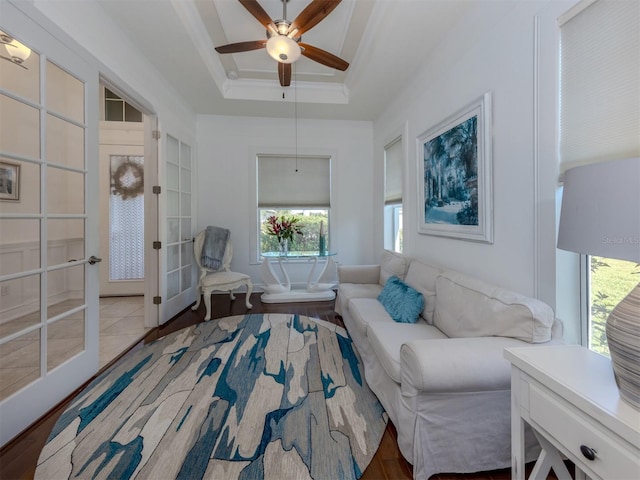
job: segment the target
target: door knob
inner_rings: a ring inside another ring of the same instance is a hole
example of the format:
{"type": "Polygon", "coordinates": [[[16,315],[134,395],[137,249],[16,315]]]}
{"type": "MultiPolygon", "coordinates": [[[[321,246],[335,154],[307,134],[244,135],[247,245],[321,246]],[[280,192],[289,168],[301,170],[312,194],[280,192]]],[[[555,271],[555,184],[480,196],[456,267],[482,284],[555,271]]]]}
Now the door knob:
{"type": "Polygon", "coordinates": [[[98,258],[98,257],[92,255],[89,259],[88,262],[90,265],[93,265],[102,261],[102,258],[98,258]]]}

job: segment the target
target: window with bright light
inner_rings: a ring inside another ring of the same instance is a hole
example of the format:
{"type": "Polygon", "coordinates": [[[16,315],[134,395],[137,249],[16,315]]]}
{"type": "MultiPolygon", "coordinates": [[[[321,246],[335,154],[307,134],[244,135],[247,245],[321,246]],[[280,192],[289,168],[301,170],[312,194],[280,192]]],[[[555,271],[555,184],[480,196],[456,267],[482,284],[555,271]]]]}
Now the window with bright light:
{"type": "MultiPolygon", "coordinates": [[[[279,245],[276,237],[266,232],[265,223],[268,217],[274,215],[278,217],[284,216],[288,217],[297,217],[303,233],[300,237],[296,235],[294,242],[289,243],[289,251],[293,253],[298,252],[314,252],[319,251],[320,235],[321,228],[325,239],[329,238],[329,209],[306,209],[286,208],[279,209],[265,208],[259,210],[259,215],[261,228],[260,233],[260,252],[274,252],[279,250],[279,245]]],[[[328,251],[328,245],[324,246],[328,251]]]]}
{"type": "Polygon", "coordinates": [[[590,256],[589,261],[590,266],[589,275],[589,313],[588,344],[589,348],[599,353],[609,356],[609,349],[607,343],[605,328],[606,321],[610,313],[618,304],[640,281],[640,264],[621,260],[590,256]]]}
{"type": "Polygon", "coordinates": [[[403,246],[402,201],[403,203],[403,186],[402,182],[403,174],[403,149],[402,138],[398,137],[386,146],[384,150],[385,193],[384,204],[384,248],[398,252],[402,252],[403,246]]]}
{"type": "Polygon", "coordinates": [[[319,252],[321,232],[324,239],[324,249],[330,251],[330,237],[331,159],[327,156],[304,156],[258,155],[257,162],[258,219],[259,223],[258,236],[259,253],[279,251],[278,239],[266,232],[265,221],[272,215],[279,217],[297,217],[303,233],[301,236],[296,235],[294,240],[288,247],[290,252],[319,252]]]}

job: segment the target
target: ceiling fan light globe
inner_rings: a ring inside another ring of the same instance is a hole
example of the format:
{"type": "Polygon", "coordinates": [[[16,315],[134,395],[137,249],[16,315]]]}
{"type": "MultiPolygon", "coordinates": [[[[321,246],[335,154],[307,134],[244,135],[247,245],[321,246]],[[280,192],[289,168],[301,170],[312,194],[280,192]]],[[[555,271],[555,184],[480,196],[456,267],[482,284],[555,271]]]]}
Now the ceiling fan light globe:
{"type": "Polygon", "coordinates": [[[301,55],[301,49],[297,42],[285,35],[274,35],[268,39],[266,46],[268,54],[275,60],[279,62],[288,64],[293,63],[299,59],[301,55]]]}

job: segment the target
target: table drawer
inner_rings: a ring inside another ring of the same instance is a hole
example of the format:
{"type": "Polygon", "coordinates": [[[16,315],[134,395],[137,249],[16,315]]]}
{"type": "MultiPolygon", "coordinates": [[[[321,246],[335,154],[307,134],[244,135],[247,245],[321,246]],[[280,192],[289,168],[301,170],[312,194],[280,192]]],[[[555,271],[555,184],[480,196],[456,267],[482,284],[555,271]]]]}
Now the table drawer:
{"type": "Polygon", "coordinates": [[[624,441],[611,432],[571,407],[552,393],[542,387],[532,383],[529,390],[529,412],[533,428],[539,427],[551,435],[585,467],[585,473],[609,480],[617,479],[626,480],[640,477],[640,462],[637,451],[635,454],[623,447],[624,441]],[[597,452],[594,460],[589,460],[582,454],[580,449],[582,445],[592,448],[597,452]]]}

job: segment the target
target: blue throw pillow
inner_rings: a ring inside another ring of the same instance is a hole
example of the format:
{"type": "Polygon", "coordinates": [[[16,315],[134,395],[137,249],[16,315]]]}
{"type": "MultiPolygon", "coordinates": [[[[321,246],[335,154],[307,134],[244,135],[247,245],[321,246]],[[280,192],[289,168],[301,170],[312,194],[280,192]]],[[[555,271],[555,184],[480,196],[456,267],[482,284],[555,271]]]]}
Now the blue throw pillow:
{"type": "Polygon", "coordinates": [[[397,276],[391,276],[387,281],[378,297],[378,301],[382,304],[394,321],[401,323],[415,323],[424,308],[424,298],[422,294],[402,281],[397,276]]]}

